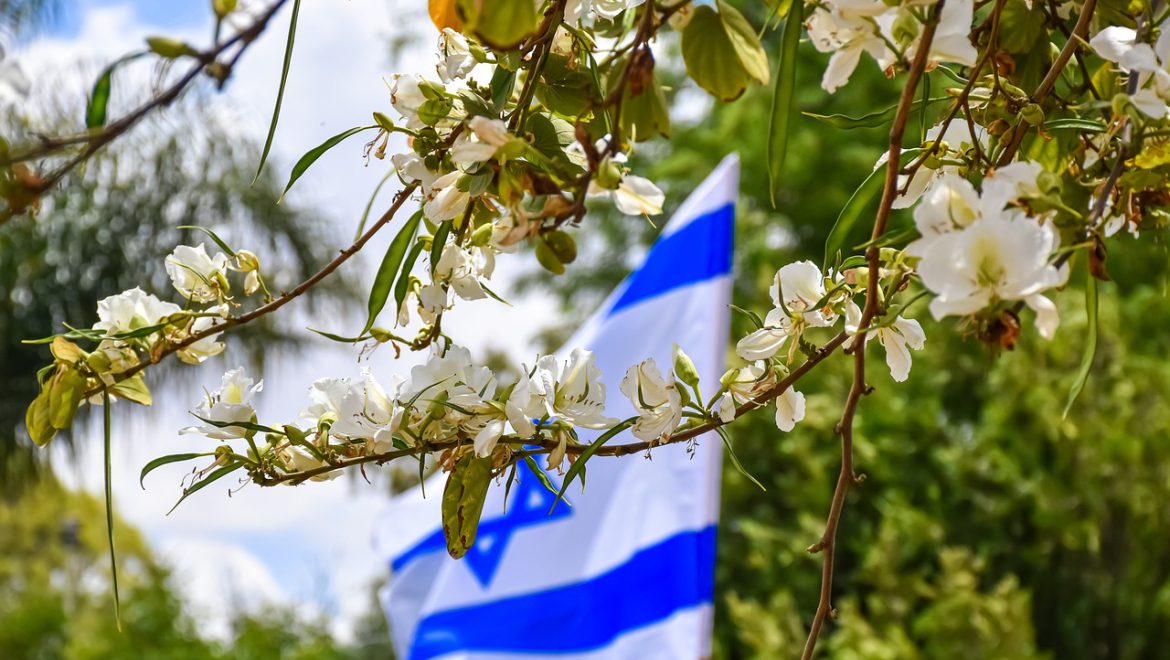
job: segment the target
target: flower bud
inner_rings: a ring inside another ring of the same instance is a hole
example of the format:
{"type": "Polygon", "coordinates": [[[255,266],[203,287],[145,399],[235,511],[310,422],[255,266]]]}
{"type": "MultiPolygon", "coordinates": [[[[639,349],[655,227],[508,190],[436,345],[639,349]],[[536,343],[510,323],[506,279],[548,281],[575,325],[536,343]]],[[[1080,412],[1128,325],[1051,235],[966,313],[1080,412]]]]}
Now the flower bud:
{"type": "Polygon", "coordinates": [[[676,342],[673,346],[673,368],[675,373],[679,380],[688,385],[697,388],[700,378],[696,368],[690,357],[689,358],[676,342]]]}
{"type": "Polygon", "coordinates": [[[907,46],[918,36],[919,30],[919,21],[910,11],[900,11],[892,26],[892,35],[895,42],[902,46],[907,46]]]}
{"type": "Polygon", "coordinates": [[[192,47],[181,41],[168,37],[153,36],[146,39],[149,49],[156,54],[166,59],[175,59],[187,55],[193,55],[198,53],[192,47]]]}
{"type": "Polygon", "coordinates": [[[393,336],[389,330],[379,327],[374,327],[369,330],[369,334],[379,343],[385,343],[391,340],[393,336]]]}
{"type": "Polygon", "coordinates": [[[252,252],[248,250],[238,250],[236,253],[236,261],[238,270],[242,272],[246,272],[258,270],[260,266],[259,258],[252,252]]]}
{"type": "Polygon", "coordinates": [[[389,132],[394,130],[395,126],[392,120],[385,114],[381,112],[373,112],[373,118],[377,126],[383,130],[389,132]]]}
{"type": "Polygon", "coordinates": [[[620,166],[611,160],[605,160],[598,169],[595,180],[600,187],[609,190],[615,189],[620,185],[622,177],[622,172],[620,166]]]}
{"type": "Polygon", "coordinates": [[[237,4],[237,0],[212,0],[212,7],[216,16],[221,19],[236,10],[237,4]]]}
{"type": "Polygon", "coordinates": [[[1024,105],[1020,112],[1021,118],[1034,126],[1039,126],[1043,124],[1045,118],[1045,114],[1042,108],[1037,103],[1029,103],[1024,105]]]}
{"type": "Polygon", "coordinates": [[[447,409],[445,405],[448,395],[446,391],[440,391],[431,401],[427,407],[427,412],[429,417],[436,420],[441,419],[447,415],[447,409]]]}

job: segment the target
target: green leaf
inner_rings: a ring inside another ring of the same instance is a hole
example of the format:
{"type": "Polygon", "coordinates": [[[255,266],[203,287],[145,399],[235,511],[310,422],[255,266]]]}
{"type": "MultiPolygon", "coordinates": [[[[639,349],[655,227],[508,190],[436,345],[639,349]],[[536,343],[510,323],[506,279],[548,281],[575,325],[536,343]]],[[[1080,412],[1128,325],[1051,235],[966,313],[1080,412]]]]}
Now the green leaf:
{"type": "Polygon", "coordinates": [[[322,155],[347,138],[367,130],[378,128],[375,124],[371,126],[357,127],[349,129],[331,137],[318,146],[305,153],[294,166],[291,172],[290,177],[277,203],[279,204],[294,184],[322,155]]]}
{"type": "Polygon", "coordinates": [[[114,533],[112,482],[111,417],[110,413],[111,403],[108,391],[103,390],[103,422],[104,444],[104,489],[108,544],[114,597],[115,619],[117,627],[121,631],[120,602],[114,533]]]}
{"type": "Polygon", "coordinates": [[[1066,118],[1064,119],[1056,119],[1048,121],[1043,124],[1043,131],[1050,132],[1064,130],[1072,130],[1082,132],[1102,133],[1106,132],[1107,128],[1106,124],[1102,121],[1076,118],[1066,118]]]}
{"type": "Polygon", "coordinates": [[[732,447],[729,434],[725,427],[720,426],[715,428],[722,439],[729,457],[734,467],[745,477],[764,492],[766,492],[766,488],[752,475],[745,469],[739,460],[732,447]]]}
{"type": "Polygon", "coordinates": [[[25,417],[26,427],[30,437],[37,446],[44,447],[52,440],[57,431],[51,424],[51,406],[50,389],[44,387],[40,393],[27,408],[25,417]]]}
{"type": "Polygon", "coordinates": [[[416,242],[404,261],[397,281],[394,288],[396,313],[400,313],[408,292],[409,291],[411,272],[423,248],[422,242],[416,242]]]}
{"type": "Polygon", "coordinates": [[[346,337],[312,328],[306,328],[309,330],[328,339],[341,343],[356,343],[370,338],[370,336],[364,333],[354,337],[346,337]]]}
{"type": "Polygon", "coordinates": [[[414,241],[418,226],[423,215],[421,210],[410,217],[392,241],[377,272],[374,283],[371,289],[368,302],[368,321],[360,334],[365,335],[373,326],[379,313],[384,308],[407,250],[414,241]]]}
{"type": "MultiPolygon", "coordinates": [[[[838,252],[842,252],[853,243],[850,239],[859,220],[882,188],[887,168],[883,165],[875,168],[855,191],[840,212],[826,240],[824,257],[822,266],[827,268],[834,260],[838,252]]],[[[900,161],[904,163],[922,150],[915,148],[903,150],[900,161]]]]}
{"type": "Polygon", "coordinates": [[[197,230],[202,232],[209,236],[228,256],[234,258],[236,255],[235,251],[222,239],[213,231],[207,228],[201,226],[187,225],[178,226],[179,229],[184,229],[197,230]]]}
{"type": "Polygon", "coordinates": [[[86,113],[86,126],[91,129],[103,127],[107,120],[107,107],[112,88],[112,75],[118,63],[116,62],[103,70],[93,87],[88,101],[86,113]]]}
{"type": "Polygon", "coordinates": [[[720,100],[729,101],[736,99],[745,91],[751,79],[726,31],[724,24],[718,13],[710,5],[698,5],[695,9],[691,20],[683,30],[681,45],[684,62],[688,75],[702,88],[720,100]]]}
{"type": "MultiPolygon", "coordinates": [[[[536,460],[531,456],[525,456],[525,464],[530,471],[544,488],[555,495],[559,492],[547,475],[539,466],[536,460]]],[[[572,505],[566,499],[566,505],[572,505]]]]}
{"type": "Polygon", "coordinates": [[[538,101],[554,113],[570,117],[576,117],[587,113],[593,105],[599,101],[600,92],[597,88],[593,77],[587,70],[579,68],[571,68],[567,58],[557,55],[550,55],[547,60],[541,76],[541,84],[536,87],[535,96],[538,101]]]}
{"type": "Polygon", "coordinates": [[[619,423],[601,435],[573,461],[563,480],[560,488],[549,511],[551,513],[555,508],[558,502],[562,500],[567,489],[574,479],[584,474],[587,461],[608,441],[637,422],[638,417],[634,416],[619,423]]]}
{"type": "Polygon", "coordinates": [[[742,308],[732,304],[729,308],[749,318],[758,330],[764,327],[764,321],[756,312],[742,308]]]}
{"type": "MultiPolygon", "coordinates": [[[[740,12],[724,0],[717,0],[718,11],[726,34],[745,70],[749,76],[764,86],[770,82],[770,73],[767,55],[761,44],[756,31],[740,12]]],[[[799,26],[795,29],[799,34],[799,26]]]]}
{"type": "Polygon", "coordinates": [[[492,78],[490,82],[490,89],[493,108],[497,113],[504,108],[511,97],[514,89],[516,79],[516,75],[514,71],[510,71],[499,65],[495,70],[492,78]]]}
{"type": "Polygon", "coordinates": [[[429,256],[430,258],[430,271],[433,276],[451,228],[451,222],[443,222],[438,227],[434,235],[429,256]]]}
{"type": "Polygon", "coordinates": [[[167,515],[171,513],[189,496],[241,467],[243,463],[234,463],[217,469],[202,479],[185,488],[182,495],[179,499],[168,512],[167,515]]]}
{"type": "Polygon", "coordinates": [[[535,3],[530,0],[455,0],[464,23],[464,32],[473,32],[482,42],[496,50],[511,50],[536,30],[539,17],[535,3]]]}
{"type": "Polygon", "coordinates": [[[144,381],[142,374],[140,373],[129,378],[119,381],[108,389],[111,393],[124,399],[146,406],[152,405],[152,396],[144,381]]]}
{"type": "Polygon", "coordinates": [[[258,181],[271,148],[278,123],[295,41],[295,37],[301,0],[293,0],[289,30],[287,38],[280,80],[272,117],[258,167],[252,183],[253,186],[258,181]]]}
{"type": "Polygon", "coordinates": [[[1081,361],[1073,381],[1062,416],[1065,419],[1086,384],[1094,360],[1098,342],[1098,300],[1097,283],[1091,272],[1088,272],[1085,292],[1086,296],[1087,332],[1084,350],[1081,361]]]}
{"type": "Polygon", "coordinates": [[[255,432],[282,434],[279,430],[253,422],[245,421],[215,421],[201,417],[197,415],[192,415],[199,420],[218,428],[234,428],[236,427],[255,432]]]}
{"type": "Polygon", "coordinates": [[[373,205],[381,189],[390,178],[396,174],[396,170],[392,168],[383,177],[373,191],[365,207],[354,237],[354,242],[358,241],[365,230],[366,224],[373,205]]]}
{"type": "Polygon", "coordinates": [[[167,327],[171,323],[167,322],[146,326],[133,330],[114,334],[109,337],[120,340],[142,338],[152,335],[167,327]]]}
{"type": "Polygon", "coordinates": [[[776,206],[776,192],[785,160],[795,107],[795,84],[798,47],[801,33],[803,3],[799,3],[787,18],[781,42],[781,50],[772,103],[767,147],[769,186],[772,205],[776,206]]]}
{"type": "MultiPolygon", "coordinates": [[[[1044,35],[1047,15],[1042,5],[1024,0],[1007,0],[1001,11],[1000,24],[1004,28],[999,31],[999,47],[1013,54],[1020,55],[1028,52],[1044,35]]],[[[1043,47],[1048,48],[1047,39],[1043,47]]]]}
{"type": "Polygon", "coordinates": [[[140,473],[140,485],[144,490],[144,479],[152,471],[161,466],[173,463],[186,461],[208,456],[213,456],[215,452],[205,452],[203,453],[188,453],[174,454],[160,457],[153,460],[146,464],[140,473]]]}
{"type": "MultiPolygon", "coordinates": [[[[861,128],[872,128],[884,126],[895,117],[898,105],[895,104],[883,109],[857,117],[839,114],[823,115],[804,111],[803,115],[831,125],[844,130],[849,130],[861,128]]],[[[927,98],[924,104],[928,106],[949,100],[947,96],[927,98]]],[[[923,99],[913,102],[912,109],[917,110],[924,105],[923,99]]]]}
{"type": "Polygon", "coordinates": [[[442,527],[450,556],[456,559],[462,558],[474,543],[488,488],[491,482],[492,470],[491,458],[480,458],[471,453],[467,453],[456,463],[447,480],[442,497],[441,508],[442,527]]]}
{"type": "Polygon", "coordinates": [[[843,252],[850,243],[849,238],[861,217],[882,188],[886,172],[886,167],[878,167],[869,174],[863,182],[855,191],[840,212],[826,240],[824,259],[822,264],[825,268],[835,259],[838,252],[843,252]]]}

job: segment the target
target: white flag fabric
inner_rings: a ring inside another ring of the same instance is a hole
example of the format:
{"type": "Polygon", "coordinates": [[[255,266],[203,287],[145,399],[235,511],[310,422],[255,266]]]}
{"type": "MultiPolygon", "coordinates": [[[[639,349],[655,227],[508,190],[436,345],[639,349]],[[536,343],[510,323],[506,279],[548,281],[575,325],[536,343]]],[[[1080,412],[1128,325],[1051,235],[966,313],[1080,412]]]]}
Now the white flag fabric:
{"type": "MultiPolygon", "coordinates": [[[[375,530],[375,543],[391,565],[392,578],[381,594],[399,658],[407,660],[502,660],[506,658],[693,660],[709,655],[721,443],[713,433],[689,447],[684,443],[653,449],[649,457],[594,458],[588,463],[586,489],[571,486],[566,499],[549,512],[555,498],[523,464],[506,500],[503,483],[490,488],[474,546],[461,561],[449,558],[440,526],[441,491],[446,474],[428,480],[425,499],[417,488],[395,499],[375,530]]],[[[623,419],[635,413],[617,387],[627,368],[652,356],[664,373],[670,368],[672,342],[677,342],[695,361],[707,396],[714,392],[724,368],[729,320],[732,232],[738,184],[738,158],[728,156],[680,207],[640,265],[562,349],[564,356],[576,346],[594,350],[606,387],[608,416],[623,419]]],[[[628,430],[610,443],[634,441],[628,430]]],[[[590,442],[597,432],[581,433],[582,442],[590,442]]],[[[554,470],[548,477],[559,487],[560,479],[554,470]]]]}

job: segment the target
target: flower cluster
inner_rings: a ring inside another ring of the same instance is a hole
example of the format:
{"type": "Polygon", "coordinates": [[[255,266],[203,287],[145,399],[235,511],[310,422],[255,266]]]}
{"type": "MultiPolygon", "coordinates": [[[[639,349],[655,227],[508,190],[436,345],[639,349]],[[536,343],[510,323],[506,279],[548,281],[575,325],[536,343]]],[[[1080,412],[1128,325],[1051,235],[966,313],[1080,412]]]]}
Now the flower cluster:
{"type": "Polygon", "coordinates": [[[1160,35],[1153,47],[1145,43],[1138,42],[1138,34],[1134,29],[1117,25],[1105,27],[1091,39],[1090,45],[1103,59],[1116,64],[1127,73],[1138,76],[1138,90],[1127,98],[1140,112],[1154,119],[1162,119],[1170,115],[1170,69],[1170,19],[1159,25],[1158,31],[1160,35]]]}
{"type": "MultiPolygon", "coordinates": [[[[904,66],[915,56],[927,13],[936,4],[936,0],[906,0],[887,2],[880,0],[827,0],[818,4],[807,22],[808,33],[818,52],[833,53],[822,79],[822,88],[831,93],[846,84],[858,64],[863,53],[868,53],[889,76],[900,66],[904,66]]],[[[975,4],[973,0],[950,0],[944,4],[930,49],[929,63],[954,63],[966,66],[974,65],[978,54],[970,39],[975,4]]]]}

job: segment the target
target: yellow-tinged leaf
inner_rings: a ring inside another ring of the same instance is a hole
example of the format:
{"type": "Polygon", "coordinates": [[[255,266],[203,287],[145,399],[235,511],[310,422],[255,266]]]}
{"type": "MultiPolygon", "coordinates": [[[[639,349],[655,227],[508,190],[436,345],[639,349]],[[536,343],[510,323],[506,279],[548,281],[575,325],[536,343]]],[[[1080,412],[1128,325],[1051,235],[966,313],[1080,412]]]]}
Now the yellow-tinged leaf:
{"type": "Polygon", "coordinates": [[[469,452],[460,459],[450,473],[443,494],[441,506],[442,512],[442,524],[449,554],[455,559],[461,558],[475,542],[479,522],[492,474],[491,458],[480,458],[469,452]]]}
{"type": "Polygon", "coordinates": [[[456,9],[456,0],[428,0],[428,12],[431,19],[436,28],[441,31],[446,28],[450,28],[457,31],[462,31],[463,26],[456,9]]]}
{"type": "Polygon", "coordinates": [[[1170,163],[1170,142],[1164,142],[1146,141],[1140,153],[1131,159],[1131,164],[1141,169],[1153,169],[1170,163]]]}
{"type": "Polygon", "coordinates": [[[152,396],[143,379],[141,373],[121,381],[111,387],[110,392],[114,395],[127,400],[149,407],[152,403],[152,396]]]}
{"type": "Polygon", "coordinates": [[[51,380],[49,389],[50,395],[50,425],[57,430],[64,430],[70,428],[86,389],[86,379],[80,372],[71,368],[61,368],[51,380]]]}
{"type": "Polygon", "coordinates": [[[531,0],[456,0],[457,11],[467,31],[472,32],[487,45],[499,50],[509,50],[518,45],[535,31],[539,20],[539,16],[535,3],[531,0]]]}
{"type": "Polygon", "coordinates": [[[695,7],[694,15],[682,33],[682,53],[688,75],[702,88],[721,100],[730,101],[739,97],[746,89],[752,78],[746,69],[718,13],[707,4],[695,7]]]}
{"type": "Polygon", "coordinates": [[[56,360],[62,363],[73,364],[85,358],[87,354],[77,345],[59,336],[54,338],[50,346],[51,351],[56,360]]]}
{"type": "Polygon", "coordinates": [[[57,430],[50,424],[50,399],[49,390],[45,389],[35,398],[26,411],[26,426],[30,437],[36,445],[43,447],[51,441],[57,430]]]}
{"type": "Polygon", "coordinates": [[[770,70],[767,55],[761,44],[756,31],[742,14],[732,6],[723,0],[717,0],[719,15],[728,38],[732,44],[736,53],[749,76],[765,86],[770,80],[770,70]]]}

